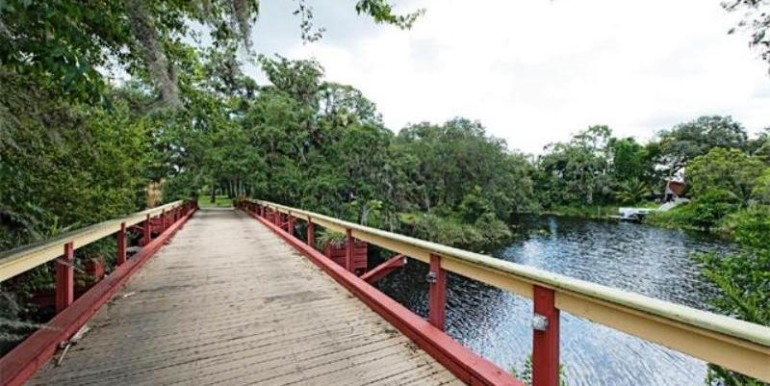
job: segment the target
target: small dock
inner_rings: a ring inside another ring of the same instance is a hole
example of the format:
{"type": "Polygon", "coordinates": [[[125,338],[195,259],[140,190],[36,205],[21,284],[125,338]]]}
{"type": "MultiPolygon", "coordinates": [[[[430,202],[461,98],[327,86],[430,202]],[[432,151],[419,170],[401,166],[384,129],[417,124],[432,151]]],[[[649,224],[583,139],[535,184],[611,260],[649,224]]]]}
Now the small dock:
{"type": "Polygon", "coordinates": [[[235,385],[258,384],[281,385],[458,385],[462,383],[444,367],[268,229],[240,210],[201,210],[123,289],[88,322],[91,331],[66,354],[58,368],[55,359],[49,362],[29,381],[28,385],[235,385]]]}

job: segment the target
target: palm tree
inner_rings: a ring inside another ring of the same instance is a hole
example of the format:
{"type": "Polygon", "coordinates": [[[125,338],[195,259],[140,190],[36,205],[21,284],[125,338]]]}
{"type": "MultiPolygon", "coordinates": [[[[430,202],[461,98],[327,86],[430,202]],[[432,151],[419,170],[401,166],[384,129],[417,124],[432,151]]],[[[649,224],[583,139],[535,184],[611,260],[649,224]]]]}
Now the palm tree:
{"type": "Polygon", "coordinates": [[[617,200],[624,204],[635,204],[641,202],[651,191],[650,187],[644,182],[636,178],[632,178],[617,184],[615,195],[617,200]]]}

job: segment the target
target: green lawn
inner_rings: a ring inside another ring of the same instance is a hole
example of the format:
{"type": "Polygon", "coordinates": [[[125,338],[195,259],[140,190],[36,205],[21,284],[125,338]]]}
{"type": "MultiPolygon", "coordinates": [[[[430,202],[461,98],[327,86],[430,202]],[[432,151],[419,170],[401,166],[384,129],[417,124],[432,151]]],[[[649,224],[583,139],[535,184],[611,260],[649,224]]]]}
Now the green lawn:
{"type": "Polygon", "coordinates": [[[216,196],[216,200],[213,204],[210,200],[210,197],[204,196],[200,196],[198,201],[199,207],[204,208],[221,208],[232,207],[232,200],[226,196],[222,195],[220,196],[216,196]]]}

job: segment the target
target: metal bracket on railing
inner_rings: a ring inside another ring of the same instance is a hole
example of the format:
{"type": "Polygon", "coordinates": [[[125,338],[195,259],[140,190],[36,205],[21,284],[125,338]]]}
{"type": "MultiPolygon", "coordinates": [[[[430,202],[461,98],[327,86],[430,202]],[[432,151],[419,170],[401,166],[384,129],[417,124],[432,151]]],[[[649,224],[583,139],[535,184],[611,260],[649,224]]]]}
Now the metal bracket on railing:
{"type": "Polygon", "coordinates": [[[437,281],[437,274],[434,272],[429,272],[426,276],[426,281],[430,284],[435,284],[437,281]]]}
{"type": "Polygon", "coordinates": [[[548,326],[548,320],[546,316],[535,313],[532,318],[531,323],[533,329],[537,331],[546,331],[548,326]]]}

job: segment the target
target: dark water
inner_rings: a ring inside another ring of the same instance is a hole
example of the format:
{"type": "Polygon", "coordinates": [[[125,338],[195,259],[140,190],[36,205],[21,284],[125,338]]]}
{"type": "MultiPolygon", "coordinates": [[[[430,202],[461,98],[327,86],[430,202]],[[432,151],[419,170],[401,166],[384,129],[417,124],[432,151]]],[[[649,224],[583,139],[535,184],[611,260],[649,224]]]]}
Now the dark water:
{"type": "MultiPolygon", "coordinates": [[[[617,288],[634,291],[653,297],[707,310],[706,298],[714,291],[699,274],[699,268],[688,258],[691,251],[726,251],[731,245],[703,235],[626,223],[600,222],[549,217],[523,218],[521,226],[522,240],[489,254],[502,259],[617,288]]],[[[703,385],[707,367],[704,362],[562,312],[561,321],[561,359],[569,385],[626,385],[630,386],[663,385],[703,385]]],[[[505,369],[521,368],[531,351],[531,301],[450,273],[449,280],[447,314],[447,332],[466,346],[505,369]]],[[[388,295],[419,314],[427,315],[427,265],[411,260],[404,269],[381,281],[380,288],[388,295]]]]}

